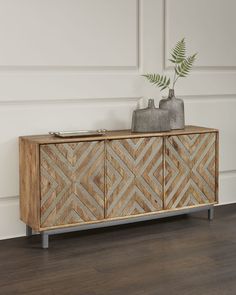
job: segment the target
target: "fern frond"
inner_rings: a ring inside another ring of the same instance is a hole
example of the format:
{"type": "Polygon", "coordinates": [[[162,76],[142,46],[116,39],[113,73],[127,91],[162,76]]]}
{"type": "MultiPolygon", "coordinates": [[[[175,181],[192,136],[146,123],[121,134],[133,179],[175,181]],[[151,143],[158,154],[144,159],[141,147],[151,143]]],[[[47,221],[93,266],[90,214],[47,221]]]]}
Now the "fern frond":
{"type": "Polygon", "coordinates": [[[168,77],[164,75],[154,74],[147,74],[143,75],[149,82],[158,87],[162,89],[160,90],[163,90],[169,86],[170,84],[170,78],[168,78],[168,77]]]}
{"type": "Polygon", "coordinates": [[[178,41],[174,49],[172,49],[172,53],[171,54],[172,58],[170,60],[172,63],[177,64],[178,64],[184,61],[185,60],[185,56],[186,48],[185,39],[183,38],[182,40],[178,41]]]}
{"type": "Polygon", "coordinates": [[[195,55],[190,56],[182,61],[180,65],[176,66],[175,70],[176,74],[180,77],[186,77],[189,73],[191,69],[196,58],[196,55],[198,54],[193,54],[195,55]]]}

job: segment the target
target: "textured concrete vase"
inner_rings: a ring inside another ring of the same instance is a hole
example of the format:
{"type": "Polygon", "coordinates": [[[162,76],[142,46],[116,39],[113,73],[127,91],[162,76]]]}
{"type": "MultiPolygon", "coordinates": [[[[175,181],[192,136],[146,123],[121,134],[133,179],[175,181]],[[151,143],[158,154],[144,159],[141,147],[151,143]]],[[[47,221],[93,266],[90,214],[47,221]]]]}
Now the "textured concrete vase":
{"type": "Polygon", "coordinates": [[[169,95],[167,99],[162,99],[159,104],[160,109],[167,110],[169,111],[170,123],[170,128],[173,129],[184,129],[185,125],[184,105],[184,103],[182,99],[176,98],[174,93],[174,89],[170,89],[169,91],[169,95]]]}
{"type": "Polygon", "coordinates": [[[132,123],[132,132],[153,132],[168,131],[170,130],[169,111],[167,110],[162,110],[158,108],[155,108],[154,100],[153,99],[149,99],[148,103],[148,107],[144,109],[138,109],[133,112],[132,123]]]}

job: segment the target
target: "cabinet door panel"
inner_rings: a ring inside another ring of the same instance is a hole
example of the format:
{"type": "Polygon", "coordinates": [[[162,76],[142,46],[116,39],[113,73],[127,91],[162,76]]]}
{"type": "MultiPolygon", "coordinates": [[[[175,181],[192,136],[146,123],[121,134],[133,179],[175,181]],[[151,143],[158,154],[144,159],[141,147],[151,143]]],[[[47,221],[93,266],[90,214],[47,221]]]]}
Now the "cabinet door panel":
{"type": "Polygon", "coordinates": [[[165,209],[171,209],[202,204],[212,203],[216,201],[216,133],[206,133],[204,134],[193,134],[187,135],[171,136],[166,139],[165,156],[165,209]]]}
{"type": "Polygon", "coordinates": [[[107,143],[106,154],[106,178],[107,182],[106,195],[106,217],[108,218],[126,216],[158,211],[163,209],[163,138],[151,137],[153,138],[138,138],[130,139],[112,140],[107,143]]]}
{"type": "Polygon", "coordinates": [[[69,224],[99,220],[104,218],[104,146],[104,142],[94,141],[86,142],[42,145],[40,148],[40,153],[41,191],[41,227],[49,227],[59,225],[69,224]]]}

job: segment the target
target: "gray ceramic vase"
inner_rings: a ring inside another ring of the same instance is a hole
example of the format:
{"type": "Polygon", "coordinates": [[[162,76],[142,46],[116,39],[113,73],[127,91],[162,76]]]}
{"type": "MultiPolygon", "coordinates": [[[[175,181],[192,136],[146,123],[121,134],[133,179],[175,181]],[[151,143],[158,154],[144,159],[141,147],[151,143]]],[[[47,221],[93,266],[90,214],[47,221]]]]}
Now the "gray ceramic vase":
{"type": "Polygon", "coordinates": [[[155,132],[168,131],[170,130],[169,111],[167,110],[162,110],[158,108],[155,107],[154,101],[153,99],[149,99],[148,103],[148,107],[143,109],[138,109],[133,112],[132,123],[132,129],[131,127],[132,132],[155,132]]]}
{"type": "Polygon", "coordinates": [[[176,98],[174,93],[174,89],[169,89],[169,95],[167,99],[162,99],[159,104],[160,109],[167,110],[169,111],[170,123],[170,128],[173,129],[184,129],[185,125],[184,105],[184,101],[182,99],[178,98],[176,98]]]}

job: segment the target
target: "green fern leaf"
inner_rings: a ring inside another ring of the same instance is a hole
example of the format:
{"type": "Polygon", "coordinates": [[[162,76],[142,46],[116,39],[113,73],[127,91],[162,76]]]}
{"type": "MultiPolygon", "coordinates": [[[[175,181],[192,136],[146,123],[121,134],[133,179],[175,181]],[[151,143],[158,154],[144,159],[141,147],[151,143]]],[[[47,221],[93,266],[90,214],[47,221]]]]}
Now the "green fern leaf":
{"type": "Polygon", "coordinates": [[[190,56],[182,61],[181,64],[178,65],[175,69],[176,74],[180,77],[186,77],[189,73],[191,69],[196,58],[196,55],[198,54],[193,54],[195,55],[190,56]]]}
{"type": "Polygon", "coordinates": [[[146,74],[144,75],[143,75],[149,82],[158,87],[162,89],[160,90],[163,90],[169,86],[170,84],[170,78],[166,77],[165,75],[153,74],[146,74]]]}
{"type": "Polygon", "coordinates": [[[182,40],[178,41],[174,49],[172,49],[172,53],[171,54],[172,58],[170,59],[169,59],[172,63],[177,64],[178,64],[184,61],[185,60],[185,56],[186,48],[185,39],[183,38],[182,40]]]}

